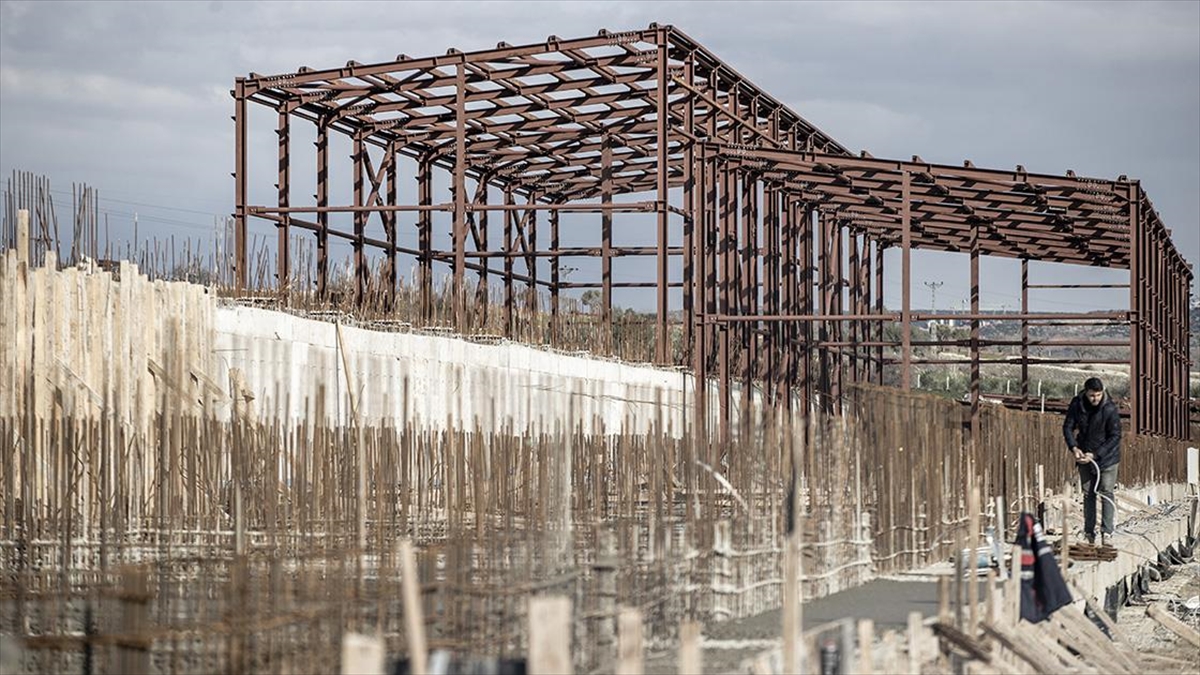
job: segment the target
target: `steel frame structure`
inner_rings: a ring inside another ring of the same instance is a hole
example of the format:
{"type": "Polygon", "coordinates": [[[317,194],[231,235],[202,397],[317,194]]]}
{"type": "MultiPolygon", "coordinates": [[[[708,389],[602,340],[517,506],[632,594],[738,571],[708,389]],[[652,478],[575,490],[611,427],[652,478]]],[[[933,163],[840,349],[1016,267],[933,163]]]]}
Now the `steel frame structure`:
{"type": "Polygon", "coordinates": [[[950,318],[970,321],[970,426],[978,429],[983,348],[1019,345],[1021,357],[1000,361],[1022,366],[1022,403],[1027,405],[1031,346],[1084,344],[1030,339],[1029,326],[1060,321],[1129,325],[1129,340],[1102,343],[1129,347],[1131,424],[1134,432],[1186,439],[1190,280],[1193,276],[1138,181],[1048,175],[926,163],[856,156],[674,27],[652,24],[646,29],[567,40],[552,35],[544,43],[418,58],[401,55],[392,62],[238,78],[235,85],[236,284],[247,285],[248,222],[258,218],[276,226],[279,284],[287,284],[292,229],[312,231],[316,236],[318,293],[327,292],[329,237],[347,239],[354,248],[356,298],[363,299],[369,281],[367,250],[380,252],[385,292],[395,292],[399,256],[410,256],[418,264],[422,317],[432,315],[434,264],[450,268],[455,330],[469,333],[465,274],[503,279],[507,333],[513,333],[516,282],[550,295],[552,334],[557,334],[561,290],[588,287],[601,290],[601,331],[612,336],[612,290],[617,287],[654,289],[657,362],[670,363],[669,288],[682,291],[684,359],[700,382],[717,381],[715,405],[707,386],[695,387],[695,431],[704,435],[711,410],[726,437],[735,382],[747,404],[756,386],[768,402],[834,410],[851,382],[882,381],[885,365],[899,365],[902,388],[909,389],[913,365],[938,361],[914,358],[913,346],[960,344],[952,341],[913,341],[913,322],[950,318]],[[1072,287],[1029,283],[1029,260],[1129,269],[1129,309],[1107,313],[1039,314],[1029,312],[1029,288],[1072,287]],[[911,308],[910,253],[916,249],[967,253],[970,259],[971,311],[967,316],[919,314],[911,308]],[[278,157],[276,204],[249,203],[249,103],[275,110],[278,157]],[[982,255],[1021,259],[1022,311],[1000,316],[979,311],[979,260],[982,255]],[[307,121],[316,127],[316,190],[311,204],[292,205],[290,147],[293,121],[307,121]],[[331,204],[329,138],[332,131],[352,140],[353,195],[350,204],[331,204]],[[599,247],[560,247],[561,214],[599,214],[599,247]],[[634,212],[655,214],[654,246],[614,245],[614,219],[634,212]],[[883,307],[884,254],[888,247],[901,250],[901,309],[883,307]],[[657,273],[652,283],[614,279],[613,260],[625,256],[654,257],[657,273]],[[599,258],[599,280],[566,283],[561,261],[578,256],[599,258]],[[981,320],[1019,321],[1023,332],[1018,344],[980,338],[981,320]],[[415,163],[417,203],[398,203],[399,157],[415,163]],[[434,217],[438,212],[452,217],[451,248],[434,249],[434,217]],[[505,242],[488,244],[488,215],[503,217],[505,242]],[[435,173],[449,176],[448,197],[435,199],[435,173]],[[352,231],[330,225],[334,213],[353,214],[352,231]],[[549,221],[549,247],[540,244],[538,220],[549,221]],[[402,242],[400,214],[415,217],[412,228],[402,242]],[[899,326],[900,340],[884,339],[887,324],[899,326]],[[502,192],[504,203],[489,203],[488,193],[502,192]],[[548,260],[549,278],[538,274],[541,259],[548,260]],[[682,246],[671,244],[671,233],[682,230],[682,246]]]}

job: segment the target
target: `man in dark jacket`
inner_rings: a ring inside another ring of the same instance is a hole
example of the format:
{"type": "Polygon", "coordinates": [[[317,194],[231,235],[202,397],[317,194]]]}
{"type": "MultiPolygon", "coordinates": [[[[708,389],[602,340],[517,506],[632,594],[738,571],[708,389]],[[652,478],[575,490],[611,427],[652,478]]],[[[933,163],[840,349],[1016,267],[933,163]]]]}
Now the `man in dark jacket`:
{"type": "Polygon", "coordinates": [[[1095,543],[1095,534],[1097,493],[1103,498],[1101,543],[1106,546],[1114,527],[1114,489],[1120,457],[1121,424],[1117,406],[1105,390],[1100,379],[1093,377],[1085,381],[1083,390],[1070,403],[1063,426],[1065,440],[1078,465],[1084,498],[1084,532],[1089,543],[1095,543]]]}

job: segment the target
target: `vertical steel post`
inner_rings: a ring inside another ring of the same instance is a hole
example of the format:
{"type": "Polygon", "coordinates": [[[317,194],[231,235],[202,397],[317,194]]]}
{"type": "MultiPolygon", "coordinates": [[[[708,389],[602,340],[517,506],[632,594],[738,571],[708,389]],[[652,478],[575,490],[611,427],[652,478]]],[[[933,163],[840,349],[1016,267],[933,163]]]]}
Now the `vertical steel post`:
{"type": "Polygon", "coordinates": [[[515,199],[511,186],[505,186],[504,195],[505,204],[508,208],[504,212],[504,249],[506,253],[504,260],[504,281],[505,337],[512,338],[515,333],[515,302],[513,273],[515,248],[514,235],[515,220],[520,216],[515,209],[515,199]]]}
{"type": "Polygon", "coordinates": [[[466,68],[465,63],[461,62],[456,67],[455,140],[455,161],[453,177],[454,201],[453,241],[454,253],[454,263],[452,287],[453,301],[453,324],[457,332],[466,332],[464,280],[466,262],[465,258],[466,240],[466,171],[467,163],[465,139],[466,131],[466,111],[465,107],[466,87],[465,82],[466,68]]]}
{"type": "Polygon", "coordinates": [[[551,285],[550,291],[551,297],[551,317],[550,322],[551,344],[558,346],[561,338],[560,311],[561,258],[560,251],[559,210],[551,210],[549,215],[550,237],[550,250],[554,254],[550,263],[551,285]]]}
{"type": "MultiPolygon", "coordinates": [[[[800,313],[812,316],[816,300],[814,290],[814,240],[819,224],[816,211],[808,202],[801,202],[797,223],[799,227],[800,245],[800,313]]],[[[814,401],[812,344],[814,333],[813,321],[804,321],[800,328],[803,338],[803,346],[800,363],[800,385],[806,418],[814,409],[814,401]]]]}
{"type": "Polygon", "coordinates": [[[238,77],[235,81],[234,95],[235,99],[235,166],[233,175],[235,182],[235,261],[234,265],[235,277],[235,288],[239,291],[245,291],[248,284],[247,213],[247,183],[248,179],[247,152],[247,110],[244,78],[238,77]]]}
{"type": "Polygon", "coordinates": [[[970,298],[972,318],[970,325],[970,425],[971,442],[977,443],[979,439],[980,405],[981,382],[979,341],[981,323],[978,317],[980,310],[980,274],[979,223],[971,223],[970,246],[970,298]]]}
{"type": "Polygon", "coordinates": [[[1142,228],[1139,205],[1140,196],[1137,184],[1131,184],[1127,188],[1130,253],[1130,273],[1129,278],[1130,300],[1130,355],[1129,396],[1131,404],[1130,421],[1131,430],[1136,434],[1144,432],[1143,425],[1144,405],[1142,376],[1143,334],[1141,329],[1142,311],[1142,228]]]}
{"type": "Polygon", "coordinates": [[[427,325],[432,323],[434,318],[432,229],[433,213],[428,208],[432,206],[433,194],[432,157],[428,154],[422,154],[418,160],[417,179],[418,203],[424,208],[418,212],[417,224],[418,232],[418,245],[421,253],[420,262],[420,279],[421,311],[422,319],[427,325]]]}
{"type": "MultiPolygon", "coordinates": [[[[877,240],[875,244],[875,288],[876,292],[875,305],[876,313],[881,316],[885,311],[884,301],[884,251],[886,247],[883,241],[877,240]]],[[[876,375],[877,383],[881,385],[884,383],[883,373],[884,373],[883,347],[880,343],[876,348],[876,375]]],[[[875,321],[875,341],[883,343],[885,320],[881,318],[875,321]]]]}
{"type": "MultiPolygon", "coordinates": [[[[683,281],[682,300],[684,319],[681,344],[683,349],[680,362],[686,364],[691,361],[688,351],[693,348],[692,333],[695,328],[692,314],[694,307],[694,295],[696,291],[696,260],[693,254],[693,241],[699,216],[696,198],[696,187],[697,175],[695,142],[687,139],[685,147],[682,167],[684,172],[683,195],[682,200],[687,214],[684,218],[682,276],[683,281]]],[[[684,100],[683,120],[686,131],[690,134],[696,132],[695,115],[695,97],[689,92],[684,100]]],[[[695,54],[691,51],[685,56],[683,78],[689,87],[694,85],[695,54]]]]}
{"type": "MultiPolygon", "coordinates": [[[[384,211],[381,215],[385,230],[389,247],[386,253],[386,269],[384,277],[386,285],[384,292],[385,305],[389,311],[394,310],[398,271],[397,256],[398,235],[397,230],[398,214],[394,211],[384,211]]],[[[386,162],[388,162],[386,176],[387,184],[386,203],[390,206],[397,206],[397,163],[398,149],[394,140],[388,145],[386,162]]]]}
{"type": "MultiPolygon", "coordinates": [[[[796,282],[795,239],[794,233],[795,223],[795,209],[793,197],[785,191],[779,191],[780,202],[777,207],[779,222],[779,232],[778,245],[781,292],[778,299],[779,303],[778,310],[781,314],[795,315],[796,282]]],[[[782,399],[782,404],[788,410],[792,408],[791,388],[794,383],[792,376],[792,366],[794,355],[798,348],[795,339],[795,322],[780,323],[777,338],[777,344],[779,363],[779,395],[782,399]]]]}
{"type": "MultiPolygon", "coordinates": [[[[489,279],[490,259],[486,257],[477,258],[479,265],[476,294],[476,308],[478,312],[478,325],[481,329],[487,327],[489,308],[489,279]]],[[[489,221],[489,210],[486,208],[476,209],[475,224],[477,251],[485,254],[489,249],[488,233],[489,221]]],[[[473,203],[478,206],[486,207],[488,203],[488,181],[490,176],[486,173],[479,176],[473,203]]],[[[553,264],[557,264],[556,257],[553,264]]]]}
{"type": "Polygon", "coordinates": [[[693,381],[693,410],[692,431],[693,453],[695,457],[703,457],[701,449],[707,443],[708,411],[708,360],[706,340],[708,329],[706,325],[710,282],[707,273],[711,251],[707,244],[709,235],[708,204],[708,176],[706,152],[701,148],[689,156],[689,161],[697,164],[691,174],[696,183],[691,193],[691,211],[694,227],[693,236],[684,246],[689,248],[691,279],[693,290],[689,302],[685,302],[686,319],[693,328],[690,334],[693,381]]]}
{"type": "MultiPolygon", "coordinates": [[[[360,209],[353,212],[354,237],[353,241],[355,276],[354,305],[360,308],[366,300],[367,282],[367,265],[364,241],[366,221],[369,214],[365,211],[360,209]]],[[[352,159],[354,164],[353,183],[353,204],[357,207],[364,207],[364,188],[363,181],[367,160],[364,132],[360,131],[354,134],[352,159]]]]}
{"type": "MultiPolygon", "coordinates": [[[[861,314],[861,274],[857,232],[847,227],[847,234],[849,245],[849,278],[850,314],[861,314]]],[[[851,346],[849,352],[849,381],[854,382],[858,380],[859,360],[859,332],[860,320],[850,321],[849,329],[851,346]]]]}
{"type": "Polygon", "coordinates": [[[613,193],[612,178],[612,138],[606,134],[602,139],[601,160],[601,203],[603,210],[601,216],[601,315],[603,347],[606,352],[612,354],[616,347],[614,339],[612,303],[612,258],[613,214],[611,209],[613,193]]]}
{"type": "MultiPolygon", "coordinates": [[[[277,182],[278,205],[282,210],[290,206],[290,105],[284,104],[279,108],[277,132],[278,151],[277,182]]],[[[277,285],[281,300],[285,303],[289,302],[290,261],[289,236],[290,214],[283,212],[277,226],[277,285]]]]}
{"type": "Polygon", "coordinates": [[[658,52],[656,97],[657,111],[657,158],[656,167],[657,191],[657,363],[666,364],[669,359],[670,336],[668,330],[668,236],[669,162],[668,89],[670,81],[668,70],[668,56],[669,46],[666,29],[659,29],[657,37],[658,52]]]}
{"type": "Polygon", "coordinates": [[[1029,258],[1021,258],[1021,265],[1021,394],[1022,400],[1021,407],[1023,411],[1028,409],[1029,383],[1029,322],[1027,316],[1029,312],[1029,258]]]}
{"type": "MultiPolygon", "coordinates": [[[[744,314],[756,315],[758,290],[756,282],[758,262],[757,221],[757,177],[746,171],[742,171],[742,192],[741,221],[743,247],[741,258],[741,309],[744,314]]],[[[742,337],[741,353],[742,379],[742,429],[744,435],[748,431],[751,417],[748,413],[752,404],[753,381],[758,364],[757,333],[758,322],[744,321],[738,327],[742,337]]]]}
{"type": "MultiPolygon", "coordinates": [[[[860,305],[856,312],[862,315],[869,314],[871,306],[871,279],[870,238],[863,232],[860,256],[861,274],[859,279],[860,295],[860,305]]],[[[861,370],[856,376],[856,381],[868,381],[870,377],[870,346],[861,348],[861,370]]],[[[865,342],[870,342],[870,321],[862,320],[859,325],[859,338],[865,342]]]]}
{"type": "MultiPolygon", "coordinates": [[[[737,178],[733,169],[726,161],[721,168],[722,184],[719,220],[719,235],[722,275],[720,287],[720,315],[731,315],[735,304],[736,236],[737,232],[736,217],[736,190],[737,178]]],[[[728,323],[724,322],[719,325],[720,335],[719,353],[721,424],[720,438],[724,447],[731,441],[730,427],[731,367],[731,329],[728,323]]]]}
{"type": "Polygon", "coordinates": [[[902,170],[901,244],[902,248],[901,271],[901,287],[902,295],[901,304],[902,360],[901,387],[905,391],[910,391],[912,383],[911,302],[911,178],[909,170],[902,170]]]}
{"type": "Polygon", "coordinates": [[[537,209],[533,208],[537,203],[539,198],[537,191],[531,191],[528,196],[528,225],[526,229],[526,263],[529,280],[527,284],[528,293],[526,306],[530,314],[530,324],[526,327],[532,331],[539,322],[538,313],[537,279],[538,275],[537,262],[537,229],[539,213],[537,209]]]}
{"type": "Polygon", "coordinates": [[[323,300],[327,300],[329,293],[329,213],[323,209],[328,206],[329,198],[328,126],[328,121],[324,116],[317,121],[316,152],[316,191],[315,198],[318,209],[316,216],[318,229],[316,233],[317,247],[317,295],[323,300]]]}

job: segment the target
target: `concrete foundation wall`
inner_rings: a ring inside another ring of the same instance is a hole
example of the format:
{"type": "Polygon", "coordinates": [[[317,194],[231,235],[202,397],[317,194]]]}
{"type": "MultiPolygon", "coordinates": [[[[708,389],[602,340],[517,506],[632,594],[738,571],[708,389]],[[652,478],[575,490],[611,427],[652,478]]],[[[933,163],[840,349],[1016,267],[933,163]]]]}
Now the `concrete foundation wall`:
{"type": "Polygon", "coordinates": [[[342,325],[340,342],[336,324],[273,311],[244,307],[218,307],[214,317],[215,377],[225,382],[231,368],[242,371],[255,409],[299,419],[318,415],[349,422],[351,395],[363,423],[410,423],[422,428],[541,429],[549,431],[569,418],[583,424],[586,432],[645,432],[658,422],[671,435],[680,435],[693,392],[690,374],[564,354],[513,343],[483,344],[448,336],[375,331],[342,325]]]}
{"type": "Polygon", "coordinates": [[[0,257],[0,415],[31,409],[49,417],[52,406],[61,405],[63,412],[96,416],[105,410],[144,432],[166,396],[194,412],[204,411],[227,420],[235,398],[260,419],[351,420],[351,399],[363,423],[388,422],[428,429],[551,431],[570,420],[588,433],[645,433],[658,423],[667,435],[680,436],[691,423],[694,389],[691,377],[677,370],[635,365],[504,342],[487,344],[430,332],[384,332],[343,325],[339,341],[337,324],[276,311],[228,304],[203,287],[181,282],[150,281],[131,264],[121,263],[119,279],[100,269],[55,269],[52,254],[45,267],[30,270],[10,250],[0,257]],[[179,372],[163,371],[168,362],[179,372]]]}

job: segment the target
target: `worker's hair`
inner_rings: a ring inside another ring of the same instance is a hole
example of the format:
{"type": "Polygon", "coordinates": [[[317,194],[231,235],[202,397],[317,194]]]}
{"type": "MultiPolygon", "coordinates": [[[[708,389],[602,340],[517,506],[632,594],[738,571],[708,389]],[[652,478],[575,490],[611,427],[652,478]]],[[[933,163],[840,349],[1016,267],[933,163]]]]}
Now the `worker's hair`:
{"type": "Polygon", "coordinates": [[[1104,390],[1104,386],[1101,380],[1096,377],[1090,377],[1084,383],[1084,389],[1088,391],[1097,392],[1104,390]]]}

